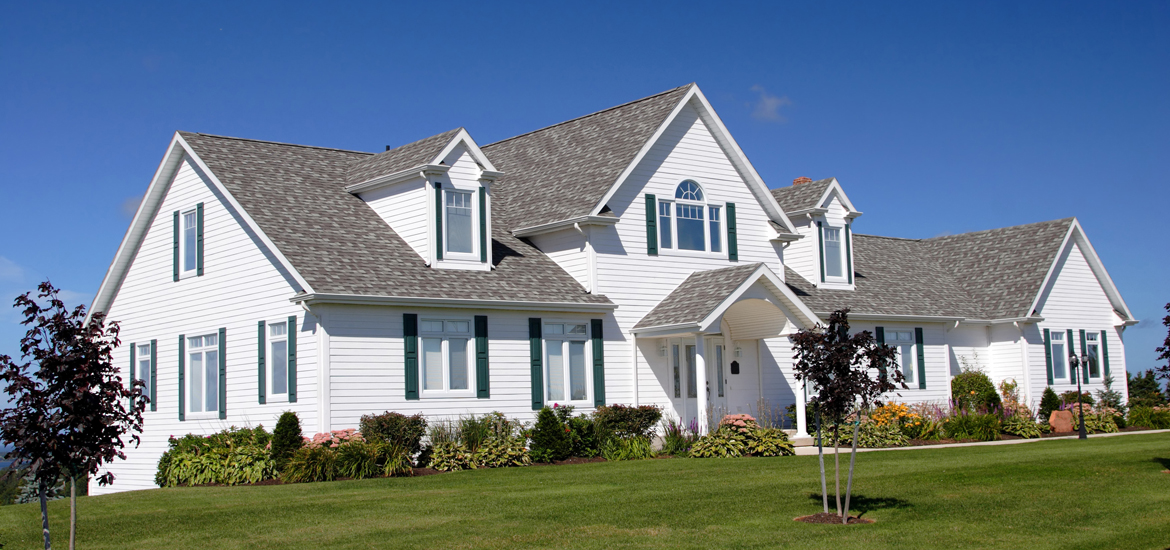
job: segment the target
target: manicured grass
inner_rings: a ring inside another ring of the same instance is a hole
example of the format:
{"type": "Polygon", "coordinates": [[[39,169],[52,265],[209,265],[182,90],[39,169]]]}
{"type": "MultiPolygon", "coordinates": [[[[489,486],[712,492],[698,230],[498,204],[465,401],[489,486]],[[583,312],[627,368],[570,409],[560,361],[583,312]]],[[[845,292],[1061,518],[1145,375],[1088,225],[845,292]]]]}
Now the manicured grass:
{"type": "MultiPolygon", "coordinates": [[[[854,505],[876,524],[844,527],[796,523],[792,518],[820,511],[816,456],[767,459],[673,459],[476,471],[422,477],[261,487],[165,489],[80,499],[79,548],[468,548],[472,547],[691,548],[732,547],[897,548],[1165,548],[1170,545],[1170,473],[1170,433],[996,446],[859,453],[854,505]]],[[[5,550],[40,547],[39,512],[36,504],[0,507],[0,540],[5,550]]],[[[51,502],[51,520],[57,544],[67,540],[68,502],[51,502]]]]}

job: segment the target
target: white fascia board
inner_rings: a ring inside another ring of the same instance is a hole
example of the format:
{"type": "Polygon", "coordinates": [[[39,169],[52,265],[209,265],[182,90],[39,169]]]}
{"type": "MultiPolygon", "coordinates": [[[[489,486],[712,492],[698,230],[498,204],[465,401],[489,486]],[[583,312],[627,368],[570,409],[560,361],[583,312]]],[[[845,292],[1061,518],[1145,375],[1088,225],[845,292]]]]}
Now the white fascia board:
{"type": "Polygon", "coordinates": [[[366,181],[345,187],[345,191],[354,195],[405,182],[418,178],[425,178],[425,173],[446,173],[451,166],[436,164],[425,164],[397,172],[376,177],[366,181]]]}
{"type": "Polygon", "coordinates": [[[1032,324],[1042,322],[1046,319],[1040,316],[1033,316],[1029,317],[1004,318],[996,319],[979,319],[965,318],[958,323],[963,325],[975,325],[986,326],[1002,324],[1032,324]]]}
{"type": "Polygon", "coordinates": [[[700,327],[699,323],[682,323],[680,324],[664,325],[631,329],[631,333],[635,334],[639,337],[649,338],[671,336],[687,334],[692,334],[700,332],[700,327]]]}
{"type": "Polygon", "coordinates": [[[517,229],[512,231],[513,235],[517,237],[526,237],[553,232],[572,227],[576,225],[585,226],[604,226],[617,224],[621,219],[614,216],[608,216],[586,215],[544,224],[517,229]]]}
{"type": "Polygon", "coordinates": [[[688,91],[640,150],[633,160],[622,172],[603,197],[594,207],[591,214],[598,215],[612,197],[632,173],[661,137],[663,133],[692,99],[700,103],[700,117],[713,128],[712,134],[737,170],[747,183],[749,188],[772,220],[782,224],[795,234],[796,229],[775,200],[767,186],[749,161],[696,84],[691,84],[688,91]]]}
{"type": "MultiPolygon", "coordinates": [[[[966,318],[954,316],[934,316],[912,315],[882,314],[859,314],[851,313],[847,316],[851,320],[870,321],[911,322],[936,323],[950,323],[963,322],[966,318]]],[[[831,312],[819,312],[819,315],[827,319],[831,314],[831,312]]]]}
{"type": "Polygon", "coordinates": [[[820,322],[818,316],[808,308],[766,264],[761,264],[754,272],[719,304],[703,319],[698,323],[700,327],[707,327],[708,331],[712,330],[723,314],[754,284],[762,279],[770,283],[770,290],[790,311],[803,318],[796,320],[805,328],[813,326],[820,322]]]}
{"type": "Polygon", "coordinates": [[[618,308],[616,304],[577,303],[565,302],[539,302],[500,300],[486,300],[385,296],[370,296],[364,295],[303,293],[290,298],[291,302],[304,304],[310,307],[320,303],[352,305],[391,306],[418,308],[422,307],[441,308],[481,309],[592,313],[597,312],[608,312],[618,308]]]}
{"type": "Polygon", "coordinates": [[[847,218],[855,218],[863,214],[855,208],[843,190],[837,179],[834,177],[819,200],[816,205],[823,208],[826,203],[835,191],[838,195],[842,203],[848,211],[847,218]]]}
{"type": "Polygon", "coordinates": [[[777,234],[773,237],[769,241],[788,242],[793,242],[805,237],[803,235],[797,234],[777,234]]]}
{"type": "Polygon", "coordinates": [[[167,149],[120,244],[83,323],[88,324],[95,312],[107,312],[124,279],[129,267],[137,253],[155,215],[184,156],[184,148],[179,145],[180,137],[176,131],[167,149]]]}
{"type": "Polygon", "coordinates": [[[821,207],[811,207],[792,211],[787,213],[790,217],[809,216],[823,215],[828,213],[829,209],[821,207]]]}
{"type": "Polygon", "coordinates": [[[498,172],[486,155],[481,151],[479,147],[469,134],[466,129],[462,128],[431,162],[431,164],[438,164],[460,144],[464,144],[468,149],[474,159],[482,166],[485,171],[492,172],[498,172]]]}
{"type": "Polygon", "coordinates": [[[1056,272],[1057,265],[1062,255],[1072,243],[1079,245],[1086,260],[1116,310],[1122,313],[1130,320],[1135,319],[1091,244],[1088,240],[1081,227],[1078,220],[1074,218],[1044,278],[1034,299],[1025,315],[1030,315],[1038,306],[1041,298],[1056,272]]]}

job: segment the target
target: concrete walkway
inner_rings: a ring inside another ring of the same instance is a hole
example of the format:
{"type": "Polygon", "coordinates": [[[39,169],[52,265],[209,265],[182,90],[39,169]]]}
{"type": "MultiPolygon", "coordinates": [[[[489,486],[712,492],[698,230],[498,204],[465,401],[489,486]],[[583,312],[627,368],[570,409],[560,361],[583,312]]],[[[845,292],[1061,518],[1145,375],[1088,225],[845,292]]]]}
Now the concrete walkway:
{"type": "MultiPolygon", "coordinates": [[[[1030,439],[1000,440],[996,441],[957,443],[930,445],[887,448],[858,448],[858,452],[890,451],[949,448],[962,447],[1004,445],[1021,444],[1042,441],[1077,439],[1078,435],[1074,434],[1069,436],[1050,437],[1030,439]]],[[[1095,438],[1147,434],[1170,433],[1170,430],[1146,430],[1138,431],[1111,433],[1089,434],[1088,438],[1095,438]]],[[[817,446],[809,446],[795,447],[795,455],[800,456],[817,455],[817,446]]],[[[850,452],[850,447],[843,446],[839,450],[844,454],[850,452]]],[[[833,452],[831,446],[827,446],[824,451],[827,455],[833,452]]]]}

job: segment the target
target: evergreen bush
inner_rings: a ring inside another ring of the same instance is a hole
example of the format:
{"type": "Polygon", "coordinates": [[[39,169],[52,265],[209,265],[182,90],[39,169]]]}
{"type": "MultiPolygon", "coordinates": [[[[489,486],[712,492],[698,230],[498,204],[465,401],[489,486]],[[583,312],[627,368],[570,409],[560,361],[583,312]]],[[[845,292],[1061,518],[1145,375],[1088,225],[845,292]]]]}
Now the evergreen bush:
{"type": "Polygon", "coordinates": [[[279,418],[272,436],[270,452],[278,471],[283,472],[291,456],[305,444],[298,416],[293,411],[286,411],[279,418]]]}
{"type": "Polygon", "coordinates": [[[536,425],[532,429],[529,435],[530,441],[530,454],[533,461],[540,462],[551,462],[568,458],[572,450],[572,444],[569,434],[569,429],[548,406],[542,408],[538,414],[536,425]]]}
{"type": "MultiPolygon", "coordinates": [[[[1072,391],[1068,391],[1060,394],[1060,399],[1063,405],[1065,406],[1078,403],[1078,393],[1074,390],[1072,391]]],[[[1085,391],[1080,394],[1080,398],[1079,402],[1091,406],[1095,403],[1093,398],[1088,391],[1085,391]]]]}
{"type": "Polygon", "coordinates": [[[952,399],[956,409],[971,412],[988,412],[1002,407],[1001,399],[989,377],[981,371],[973,370],[967,370],[951,379],[952,399]]]}
{"type": "Polygon", "coordinates": [[[640,437],[649,438],[653,429],[663,416],[660,407],[646,405],[637,407],[621,405],[611,405],[597,408],[594,414],[594,420],[601,440],[611,437],[625,438],[640,437]]]}
{"type": "Polygon", "coordinates": [[[1046,387],[1043,392],[1039,410],[1039,421],[1044,424],[1048,423],[1052,411],[1060,409],[1061,405],[1060,399],[1051,387],[1046,387]]]}

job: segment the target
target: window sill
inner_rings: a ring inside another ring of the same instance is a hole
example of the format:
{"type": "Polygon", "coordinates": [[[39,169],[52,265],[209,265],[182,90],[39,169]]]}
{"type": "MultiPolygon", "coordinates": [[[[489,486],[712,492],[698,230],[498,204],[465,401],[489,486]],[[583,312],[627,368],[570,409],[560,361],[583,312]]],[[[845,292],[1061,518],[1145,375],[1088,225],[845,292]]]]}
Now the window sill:
{"type": "Polygon", "coordinates": [[[211,412],[186,412],[184,421],[195,421],[214,420],[216,421],[220,420],[218,411],[211,412]]]}
{"type": "Polygon", "coordinates": [[[480,262],[477,257],[473,259],[450,258],[436,261],[432,266],[433,268],[440,269],[491,271],[491,264],[487,262],[480,262]]]}
{"type": "Polygon", "coordinates": [[[440,393],[425,392],[420,392],[420,399],[425,400],[440,400],[449,399],[447,400],[476,398],[476,392],[474,391],[467,392],[461,391],[457,393],[447,392],[440,393]]]}
{"type": "Polygon", "coordinates": [[[673,256],[680,257],[701,258],[730,261],[726,253],[720,252],[695,251],[689,250],[683,250],[671,248],[667,249],[659,247],[658,256],[673,256]]]}

